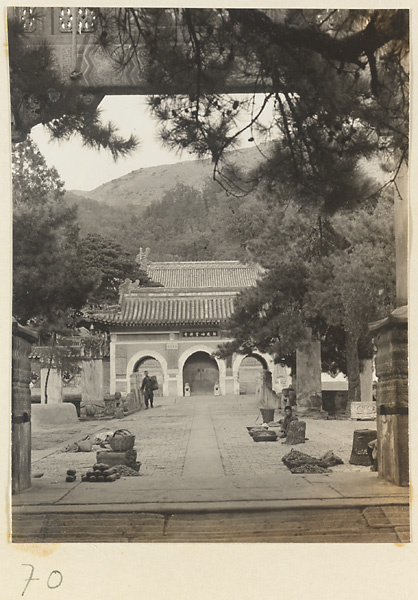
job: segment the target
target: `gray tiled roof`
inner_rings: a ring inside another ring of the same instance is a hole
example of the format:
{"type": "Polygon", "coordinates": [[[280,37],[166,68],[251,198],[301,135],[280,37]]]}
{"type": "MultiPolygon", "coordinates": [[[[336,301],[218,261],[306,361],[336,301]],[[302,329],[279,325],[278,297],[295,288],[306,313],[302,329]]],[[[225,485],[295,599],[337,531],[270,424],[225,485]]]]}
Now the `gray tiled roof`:
{"type": "Polygon", "coordinates": [[[149,263],[147,270],[149,276],[154,282],[162,284],[162,287],[141,287],[138,282],[133,283],[128,280],[121,286],[121,305],[119,311],[105,311],[94,313],[93,320],[111,325],[134,326],[183,325],[213,325],[225,322],[233,315],[234,299],[240,290],[254,285],[263,272],[258,265],[244,265],[237,261],[223,261],[189,262],[159,262],[149,263]]]}
{"type": "Polygon", "coordinates": [[[234,288],[243,288],[255,285],[257,280],[260,275],[260,267],[256,265],[244,265],[237,261],[221,261],[197,262],[159,262],[150,263],[147,268],[148,275],[153,281],[161,283],[164,287],[189,289],[192,288],[219,288],[223,289],[234,288]]]}
{"type": "Polygon", "coordinates": [[[233,314],[234,295],[214,297],[186,297],[182,296],[160,297],[133,296],[124,298],[120,313],[95,313],[95,320],[110,324],[133,325],[157,325],[180,324],[217,324],[227,320],[233,314]]]}

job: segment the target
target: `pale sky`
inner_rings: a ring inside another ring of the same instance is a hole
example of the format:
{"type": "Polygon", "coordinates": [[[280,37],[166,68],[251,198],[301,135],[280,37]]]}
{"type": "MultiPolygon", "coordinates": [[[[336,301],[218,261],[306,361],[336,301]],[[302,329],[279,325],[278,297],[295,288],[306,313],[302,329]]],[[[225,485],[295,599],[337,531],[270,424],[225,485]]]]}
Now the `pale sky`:
{"type": "Polygon", "coordinates": [[[132,133],[138,137],[141,141],[138,149],[126,158],[119,158],[116,163],[109,152],[105,150],[97,150],[83,147],[79,138],[75,136],[71,140],[59,142],[49,140],[49,133],[43,126],[39,125],[32,130],[31,137],[37,144],[41,152],[45,157],[49,166],[55,166],[67,190],[76,189],[89,191],[104,183],[141,168],[176,162],[193,158],[186,152],[180,157],[175,153],[164,148],[157,139],[157,130],[156,123],[152,120],[146,105],[146,98],[142,96],[106,96],[100,105],[103,122],[113,121],[122,135],[128,136],[132,133]]]}
{"type": "MultiPolygon", "coordinates": [[[[106,96],[100,104],[103,122],[112,121],[118,128],[121,135],[128,136],[133,133],[141,141],[138,149],[126,158],[119,158],[116,163],[109,152],[105,150],[97,150],[84,147],[79,138],[75,136],[70,141],[50,141],[49,132],[40,124],[32,129],[31,137],[37,144],[49,166],[55,166],[67,190],[76,189],[90,191],[102,184],[127,174],[137,169],[187,160],[196,159],[196,155],[191,155],[187,150],[180,155],[163,147],[158,138],[156,121],[152,119],[144,96],[106,96]]],[[[248,133],[243,135],[242,147],[253,145],[247,142],[248,133]]]]}

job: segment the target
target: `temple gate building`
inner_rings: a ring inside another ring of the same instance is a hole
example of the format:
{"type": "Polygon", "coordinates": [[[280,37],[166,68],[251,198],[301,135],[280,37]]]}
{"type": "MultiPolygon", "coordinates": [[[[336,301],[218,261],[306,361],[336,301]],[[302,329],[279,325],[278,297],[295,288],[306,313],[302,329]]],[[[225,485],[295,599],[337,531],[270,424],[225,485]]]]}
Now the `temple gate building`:
{"type": "Polygon", "coordinates": [[[257,353],[247,356],[235,354],[225,360],[214,356],[219,344],[229,341],[224,330],[226,322],[232,314],[235,298],[240,291],[254,285],[262,272],[258,265],[245,265],[235,261],[218,261],[213,262],[154,262],[147,265],[147,272],[155,287],[142,287],[128,280],[121,286],[120,305],[117,309],[95,313],[94,320],[108,327],[110,334],[110,392],[130,392],[134,386],[140,386],[145,370],[157,377],[159,388],[156,393],[165,396],[173,396],[198,395],[254,394],[257,386],[261,381],[263,370],[271,371],[273,389],[278,392],[291,383],[288,368],[274,363],[272,355],[257,353]]]}

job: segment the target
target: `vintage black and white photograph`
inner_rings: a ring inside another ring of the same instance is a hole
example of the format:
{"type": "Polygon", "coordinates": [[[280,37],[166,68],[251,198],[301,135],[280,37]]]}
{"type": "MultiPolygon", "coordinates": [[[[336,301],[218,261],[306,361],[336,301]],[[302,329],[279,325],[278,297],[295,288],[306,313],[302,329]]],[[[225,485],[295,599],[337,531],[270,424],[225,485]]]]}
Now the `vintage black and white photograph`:
{"type": "MultiPolygon", "coordinates": [[[[104,543],[371,543],[404,545],[410,542],[410,501],[408,395],[408,237],[410,10],[403,8],[53,7],[11,7],[7,8],[13,232],[11,423],[11,544],[104,543]]],[[[373,554],[364,546],[364,558],[373,570],[373,554]]]]}

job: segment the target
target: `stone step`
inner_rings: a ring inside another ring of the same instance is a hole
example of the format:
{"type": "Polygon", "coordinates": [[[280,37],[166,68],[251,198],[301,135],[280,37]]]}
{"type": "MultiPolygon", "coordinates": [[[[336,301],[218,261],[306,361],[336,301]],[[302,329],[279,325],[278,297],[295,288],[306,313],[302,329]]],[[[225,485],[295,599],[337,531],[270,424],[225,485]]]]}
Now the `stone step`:
{"type": "Polygon", "coordinates": [[[383,542],[404,543],[409,541],[409,528],[406,522],[406,507],[390,507],[390,523],[383,511],[388,507],[369,507],[365,509],[286,510],[263,512],[247,512],[163,515],[156,513],[85,513],[18,514],[13,517],[13,542],[154,542],[343,542],[383,542]],[[377,521],[370,516],[374,515],[383,519],[377,521]]]}

